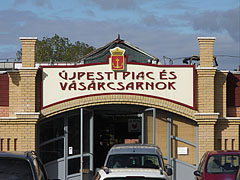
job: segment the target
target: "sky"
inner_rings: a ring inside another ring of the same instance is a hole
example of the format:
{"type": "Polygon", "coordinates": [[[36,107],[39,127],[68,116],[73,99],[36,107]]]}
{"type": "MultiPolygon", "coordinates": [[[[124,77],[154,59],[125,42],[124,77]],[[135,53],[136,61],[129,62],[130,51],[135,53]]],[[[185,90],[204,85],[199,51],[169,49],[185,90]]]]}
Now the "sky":
{"type": "Polygon", "coordinates": [[[214,54],[217,58],[218,65],[218,69],[223,70],[231,70],[238,69],[240,62],[240,0],[0,0],[0,59],[16,58],[16,53],[21,47],[21,43],[18,37],[38,37],[39,41],[44,37],[53,37],[56,33],[60,36],[69,38],[71,42],[81,41],[98,48],[116,39],[119,33],[122,39],[152,55],[160,59],[162,64],[169,64],[168,60],[164,61],[163,56],[173,59],[173,64],[182,64],[183,57],[190,57],[193,55],[199,55],[199,50],[198,37],[216,37],[214,48],[214,54]]]}

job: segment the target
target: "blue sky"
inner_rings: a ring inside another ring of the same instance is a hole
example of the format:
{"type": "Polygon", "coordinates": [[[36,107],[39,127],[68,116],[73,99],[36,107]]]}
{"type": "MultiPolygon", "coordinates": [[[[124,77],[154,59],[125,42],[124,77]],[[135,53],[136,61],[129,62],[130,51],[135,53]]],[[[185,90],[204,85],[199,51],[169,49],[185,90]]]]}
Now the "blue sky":
{"type": "MultiPolygon", "coordinates": [[[[214,47],[214,55],[216,55],[219,65],[218,69],[237,69],[240,64],[240,0],[0,0],[0,59],[16,57],[16,51],[21,48],[19,37],[28,36],[37,36],[40,41],[44,37],[52,37],[55,33],[63,37],[68,37],[72,42],[81,41],[98,48],[115,39],[119,33],[123,39],[160,59],[164,56],[172,58],[187,57],[199,54],[199,47],[197,37],[202,36],[213,36],[217,38],[214,47]],[[228,55],[237,57],[228,57],[219,55],[228,55]]],[[[174,64],[180,64],[180,61],[174,61],[174,64]]]]}

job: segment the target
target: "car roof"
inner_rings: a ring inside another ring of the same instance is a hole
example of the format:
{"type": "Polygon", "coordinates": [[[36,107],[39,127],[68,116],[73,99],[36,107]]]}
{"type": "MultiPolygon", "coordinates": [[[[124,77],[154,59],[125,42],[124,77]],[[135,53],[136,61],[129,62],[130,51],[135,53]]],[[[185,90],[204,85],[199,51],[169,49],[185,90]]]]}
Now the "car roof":
{"type": "Polygon", "coordinates": [[[29,151],[29,152],[0,152],[0,159],[1,157],[10,158],[15,158],[24,159],[28,159],[30,152],[31,154],[33,153],[29,151]]]}
{"type": "Polygon", "coordinates": [[[139,153],[156,154],[160,153],[161,154],[160,148],[158,146],[150,144],[116,144],[118,145],[114,145],[111,149],[109,153],[112,154],[119,154],[136,153],[136,154],[139,153]]]}
{"type": "Polygon", "coordinates": [[[240,151],[238,150],[216,150],[214,151],[208,151],[207,153],[210,155],[219,155],[224,154],[222,155],[233,154],[240,154],[240,151]]]}

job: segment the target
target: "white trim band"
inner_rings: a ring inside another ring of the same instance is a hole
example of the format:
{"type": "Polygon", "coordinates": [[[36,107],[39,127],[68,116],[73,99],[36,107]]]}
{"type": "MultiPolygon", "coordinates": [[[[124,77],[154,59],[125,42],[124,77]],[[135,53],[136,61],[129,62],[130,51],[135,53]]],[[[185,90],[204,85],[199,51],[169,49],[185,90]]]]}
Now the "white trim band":
{"type": "Polygon", "coordinates": [[[220,113],[195,113],[193,114],[199,116],[204,115],[202,116],[207,115],[215,115],[213,116],[218,115],[220,115],[220,113]]]}
{"type": "Polygon", "coordinates": [[[40,113],[38,112],[28,112],[30,113],[24,112],[17,112],[14,114],[19,115],[40,115],[40,113]]]}
{"type": "Polygon", "coordinates": [[[200,69],[209,70],[214,70],[218,68],[216,67],[202,67],[198,66],[197,68],[196,66],[196,69],[200,69]]]}
{"type": "Polygon", "coordinates": [[[39,38],[36,37],[19,37],[20,40],[24,40],[25,39],[29,40],[33,39],[34,40],[39,38]]]}
{"type": "Polygon", "coordinates": [[[198,37],[198,40],[215,40],[217,38],[215,37],[198,37]]]}

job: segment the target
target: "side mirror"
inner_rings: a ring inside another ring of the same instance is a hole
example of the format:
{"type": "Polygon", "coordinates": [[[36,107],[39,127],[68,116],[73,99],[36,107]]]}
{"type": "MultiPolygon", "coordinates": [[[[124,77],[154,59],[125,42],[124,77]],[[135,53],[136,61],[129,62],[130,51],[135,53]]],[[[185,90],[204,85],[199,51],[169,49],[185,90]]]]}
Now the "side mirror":
{"type": "Polygon", "coordinates": [[[172,175],[172,168],[167,168],[166,171],[167,175],[170,176],[172,175]]]}
{"type": "Polygon", "coordinates": [[[193,174],[196,176],[200,176],[201,178],[202,174],[199,170],[196,170],[196,172],[195,170],[193,174]]]}

